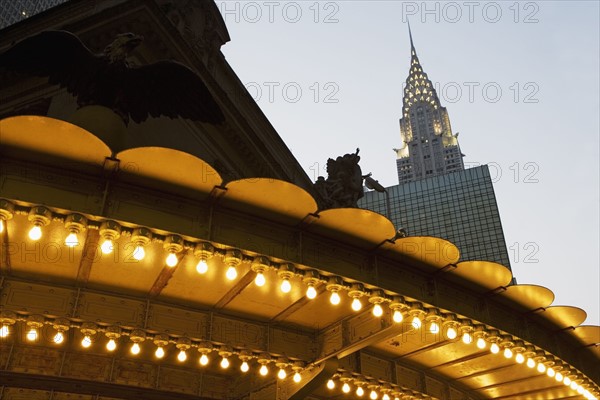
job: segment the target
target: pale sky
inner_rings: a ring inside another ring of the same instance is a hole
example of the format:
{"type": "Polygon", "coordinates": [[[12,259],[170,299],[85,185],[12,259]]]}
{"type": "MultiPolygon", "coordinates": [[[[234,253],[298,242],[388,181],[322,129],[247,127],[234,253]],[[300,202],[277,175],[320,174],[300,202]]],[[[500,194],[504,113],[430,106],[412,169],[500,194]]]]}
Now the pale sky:
{"type": "Polygon", "coordinates": [[[458,133],[466,167],[489,163],[514,275],[519,282],[546,286],[556,294],[554,305],[570,305],[582,308],[589,314],[585,324],[600,324],[599,218],[599,3],[595,1],[484,2],[317,1],[217,1],[232,39],[221,51],[311,178],[325,174],[326,159],[354,151],[359,146],[363,173],[371,172],[385,187],[398,184],[393,148],[401,146],[398,120],[401,116],[402,86],[409,71],[410,49],[406,20],[409,16],[416,50],[425,72],[436,86],[442,104],[448,109],[453,131],[458,133]]]}

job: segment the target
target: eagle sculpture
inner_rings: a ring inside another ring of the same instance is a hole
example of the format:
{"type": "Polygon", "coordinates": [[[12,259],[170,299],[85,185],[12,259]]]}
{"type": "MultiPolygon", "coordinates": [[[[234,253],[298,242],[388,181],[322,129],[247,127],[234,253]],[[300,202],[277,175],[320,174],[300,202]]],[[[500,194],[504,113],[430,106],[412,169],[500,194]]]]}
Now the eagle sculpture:
{"type": "Polygon", "coordinates": [[[48,78],[50,83],[59,85],[75,96],[79,106],[98,105],[110,108],[120,116],[126,124],[131,120],[139,123],[150,117],[166,116],[172,118],[180,117],[220,125],[224,120],[223,113],[200,77],[188,67],[176,61],[165,60],[142,66],[135,66],[128,63],[127,58],[142,41],[143,37],[130,33],[121,34],[99,54],[92,53],[74,34],[64,31],[45,31],[21,41],[0,55],[0,67],[9,70],[48,78]]]}

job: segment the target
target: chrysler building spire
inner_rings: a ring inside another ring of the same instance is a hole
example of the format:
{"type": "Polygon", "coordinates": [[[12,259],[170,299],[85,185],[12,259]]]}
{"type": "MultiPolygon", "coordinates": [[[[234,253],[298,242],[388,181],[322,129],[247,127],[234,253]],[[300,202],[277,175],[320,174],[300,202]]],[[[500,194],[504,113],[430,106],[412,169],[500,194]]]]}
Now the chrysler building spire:
{"type": "Polygon", "coordinates": [[[465,169],[457,138],[458,134],[453,135],[447,111],[441,104],[434,86],[423,69],[417,55],[409,24],[409,35],[411,46],[411,62],[408,76],[404,85],[403,92],[402,118],[400,120],[400,131],[403,144],[400,149],[396,149],[399,182],[403,183],[465,169]]]}

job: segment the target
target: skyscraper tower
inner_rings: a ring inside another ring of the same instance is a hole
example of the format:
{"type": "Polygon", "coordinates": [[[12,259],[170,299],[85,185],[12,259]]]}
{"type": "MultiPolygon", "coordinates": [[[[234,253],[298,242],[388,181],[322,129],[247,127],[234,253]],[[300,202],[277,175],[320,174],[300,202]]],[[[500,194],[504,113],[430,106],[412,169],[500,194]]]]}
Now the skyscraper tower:
{"type": "Polygon", "coordinates": [[[457,134],[453,135],[447,110],[441,104],[434,86],[423,69],[417,56],[409,26],[409,33],[411,45],[411,64],[409,73],[404,86],[402,117],[400,121],[400,130],[403,143],[401,148],[395,150],[397,154],[397,171],[400,184],[460,170],[464,170],[463,157],[458,143],[457,134]]]}

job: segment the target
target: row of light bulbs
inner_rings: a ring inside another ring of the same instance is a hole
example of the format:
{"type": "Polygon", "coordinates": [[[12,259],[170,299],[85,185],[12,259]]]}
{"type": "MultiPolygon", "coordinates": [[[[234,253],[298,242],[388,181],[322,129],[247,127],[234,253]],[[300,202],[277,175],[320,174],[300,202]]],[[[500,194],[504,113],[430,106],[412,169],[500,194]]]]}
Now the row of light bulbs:
{"type": "Polygon", "coordinates": [[[145,331],[137,329],[127,332],[116,326],[101,327],[94,323],[84,323],[74,326],[68,319],[58,318],[53,321],[46,321],[44,317],[35,315],[27,318],[20,317],[11,312],[4,312],[0,317],[0,338],[7,338],[11,333],[11,327],[20,321],[25,322],[27,331],[25,337],[28,342],[36,342],[40,337],[40,330],[46,324],[51,325],[55,332],[51,339],[54,344],[61,345],[66,341],[66,332],[72,328],[78,329],[83,337],[80,343],[84,349],[88,349],[99,339],[94,337],[98,332],[103,332],[106,339],[105,349],[111,353],[117,349],[119,338],[129,336],[130,345],[129,352],[135,356],[139,355],[142,351],[141,343],[151,339],[156,347],[154,355],[157,359],[163,359],[166,354],[166,348],[173,343],[178,351],[177,360],[184,363],[188,358],[188,351],[195,347],[200,354],[198,361],[199,365],[204,367],[209,365],[211,360],[211,353],[216,352],[220,358],[219,364],[222,369],[228,369],[231,365],[231,357],[237,357],[241,362],[239,369],[243,373],[248,373],[254,360],[260,365],[258,371],[261,376],[268,376],[271,372],[270,364],[274,364],[277,369],[277,376],[279,380],[287,379],[291,370],[293,382],[299,383],[302,379],[301,373],[305,368],[305,361],[292,361],[284,357],[275,358],[268,353],[255,354],[251,351],[235,349],[226,345],[219,345],[208,341],[194,342],[188,338],[182,337],[174,339],[165,334],[147,335],[145,331]]]}

